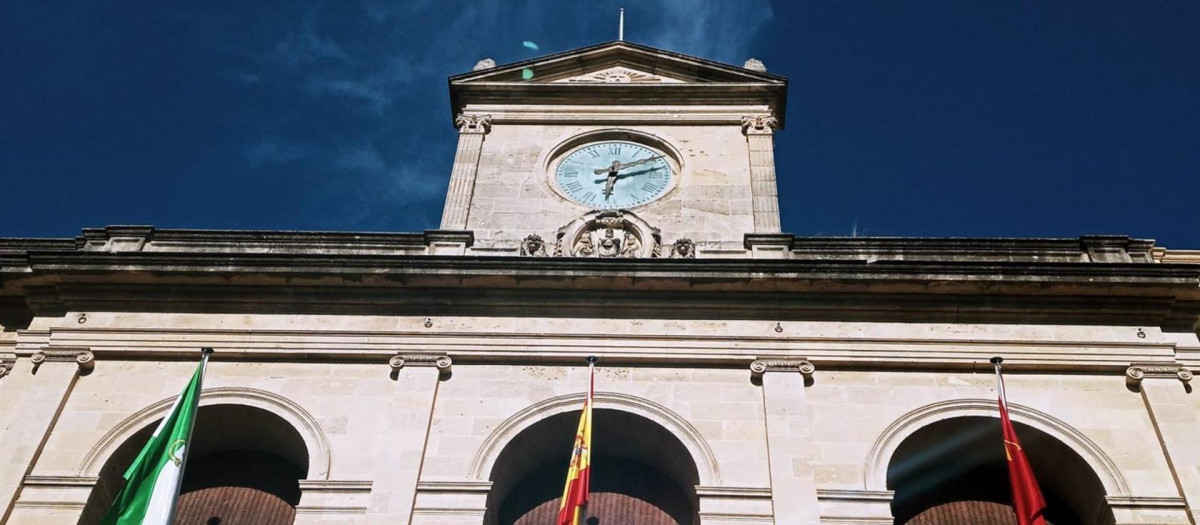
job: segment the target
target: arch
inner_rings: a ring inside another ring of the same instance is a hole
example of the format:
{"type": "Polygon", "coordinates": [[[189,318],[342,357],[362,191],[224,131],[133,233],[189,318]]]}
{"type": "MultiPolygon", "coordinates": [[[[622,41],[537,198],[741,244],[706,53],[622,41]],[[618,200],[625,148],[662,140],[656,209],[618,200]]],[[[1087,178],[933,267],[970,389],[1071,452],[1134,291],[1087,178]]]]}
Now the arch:
{"type": "MultiPolygon", "coordinates": [[[[640,397],[612,392],[595,392],[594,397],[596,409],[612,409],[631,413],[645,418],[665,428],[680,440],[695,462],[701,485],[720,485],[720,472],[715,456],[702,436],[690,423],[666,407],[640,397]]],[[[475,455],[472,465],[472,477],[477,480],[487,480],[501,452],[521,432],[545,418],[558,414],[579,409],[585,396],[582,392],[551,398],[529,406],[505,420],[489,435],[475,455]]]]}
{"type": "MultiPolygon", "coordinates": [[[[866,460],[864,484],[867,490],[887,491],[887,473],[892,457],[903,441],[921,429],[934,423],[952,418],[967,417],[978,417],[999,418],[996,400],[982,399],[960,399],[935,403],[918,408],[902,416],[886,428],[874,444],[866,460]]],[[[1008,407],[1011,419],[1043,432],[1063,443],[1081,457],[1098,476],[1108,496],[1129,496],[1128,484],[1110,458],[1090,439],[1064,422],[1048,414],[1026,406],[1010,403],[1008,407]]]]}
{"type": "MultiPolygon", "coordinates": [[[[313,416],[293,401],[268,391],[242,387],[219,387],[204,390],[200,399],[200,406],[227,404],[243,405],[261,409],[281,418],[292,426],[301,436],[309,454],[307,479],[328,479],[330,464],[330,453],[324,433],[313,416]]],[[[175,401],[174,396],[159,401],[131,415],[109,431],[95,444],[81,463],[79,469],[79,476],[96,476],[116,449],[141,429],[165,416],[175,401]]]]}

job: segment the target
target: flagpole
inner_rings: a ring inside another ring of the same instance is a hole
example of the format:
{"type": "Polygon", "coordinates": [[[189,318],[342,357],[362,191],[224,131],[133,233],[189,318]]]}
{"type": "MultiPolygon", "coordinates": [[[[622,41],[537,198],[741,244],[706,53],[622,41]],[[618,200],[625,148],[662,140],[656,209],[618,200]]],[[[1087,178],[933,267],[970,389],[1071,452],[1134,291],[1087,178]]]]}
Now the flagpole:
{"type": "MultiPolygon", "coordinates": [[[[589,390],[587,396],[587,410],[593,410],[594,396],[594,371],[595,365],[598,361],[597,356],[587,356],[587,360],[589,367],[589,390]]],[[[582,522],[586,523],[587,519],[587,509],[589,502],[585,501],[579,510],[580,517],[582,522]]],[[[594,450],[590,441],[587,443],[588,449],[589,476],[590,478],[591,458],[594,455],[594,450]]],[[[623,8],[622,10],[622,28],[623,26],[623,8]]],[[[589,428],[592,422],[589,421],[589,428]]]]}
{"type": "MultiPolygon", "coordinates": [[[[173,524],[175,521],[175,516],[176,508],[185,474],[188,457],[193,446],[192,439],[192,435],[195,427],[196,415],[199,406],[199,398],[191,409],[190,419],[193,423],[188,431],[180,467],[179,482],[176,487],[175,494],[171,501],[169,515],[169,523],[173,524]]],[[[201,397],[203,390],[203,381],[209,357],[214,351],[211,347],[202,347],[202,360],[200,366],[201,369],[196,389],[196,394],[197,398],[201,397]]]]}
{"type": "Polygon", "coordinates": [[[999,395],[1001,401],[1006,408],[1007,402],[1005,393],[1003,380],[1001,370],[1003,358],[999,356],[995,356],[989,360],[994,366],[994,370],[996,375],[999,395]]]}

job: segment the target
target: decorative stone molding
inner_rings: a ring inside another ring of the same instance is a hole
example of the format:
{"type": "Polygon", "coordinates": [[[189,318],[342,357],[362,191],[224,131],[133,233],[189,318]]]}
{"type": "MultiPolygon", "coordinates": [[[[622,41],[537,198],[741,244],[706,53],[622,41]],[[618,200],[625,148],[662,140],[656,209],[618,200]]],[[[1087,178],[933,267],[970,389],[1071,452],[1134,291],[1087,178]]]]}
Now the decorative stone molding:
{"type": "Polygon", "coordinates": [[[559,229],[554,250],[555,256],[595,258],[641,258],[656,257],[660,251],[661,237],[658,229],[650,226],[647,222],[631,212],[624,210],[602,210],[588,213],[559,229]]]}
{"type": "Polygon", "coordinates": [[[62,347],[51,349],[48,347],[31,354],[31,361],[35,368],[39,367],[46,362],[73,362],[77,364],[81,372],[90,372],[94,367],[94,355],[88,348],[62,348],[62,347]]]}
{"type": "Polygon", "coordinates": [[[748,58],[744,63],[743,68],[757,72],[766,73],[767,69],[765,65],[761,60],[754,58],[748,58]]]}
{"type": "Polygon", "coordinates": [[[9,374],[15,365],[15,358],[6,357],[2,357],[0,360],[0,378],[1,378],[9,374]]]}
{"type": "MultiPolygon", "coordinates": [[[[615,392],[597,391],[593,397],[598,409],[613,409],[643,417],[661,426],[678,438],[691,456],[696,466],[700,485],[719,486],[721,482],[720,470],[715,454],[699,431],[687,420],[666,407],[645,398],[615,392]]],[[[575,393],[555,397],[538,402],[523,409],[496,426],[477,451],[472,461],[471,474],[477,480],[487,480],[497,459],[505,447],[522,432],[543,419],[565,412],[577,411],[584,398],[585,393],[575,393]]]]}
{"type": "Polygon", "coordinates": [[[494,59],[488,58],[480,59],[473,68],[472,71],[479,71],[484,70],[491,69],[496,67],[496,63],[494,59]]]}
{"type": "MultiPolygon", "coordinates": [[[[286,421],[300,434],[309,456],[309,480],[328,479],[331,462],[331,453],[324,431],[314,417],[302,407],[293,401],[272,392],[244,387],[206,387],[201,395],[199,403],[201,407],[226,404],[250,406],[270,412],[286,421]]],[[[176,401],[176,395],[161,400],[131,415],[108,432],[93,446],[79,466],[78,474],[82,476],[97,476],[101,468],[115,450],[135,433],[165,416],[176,401]]]]}
{"type": "Polygon", "coordinates": [[[687,238],[682,238],[675,241],[672,246],[669,256],[669,258],[695,258],[696,252],[695,242],[687,238]]]}
{"type": "Polygon", "coordinates": [[[680,80],[662,76],[621,66],[616,66],[586,74],[553,81],[557,83],[680,83],[680,80]]]}
{"type": "Polygon", "coordinates": [[[296,508],[297,514],[341,515],[363,515],[368,511],[373,482],[368,480],[314,480],[307,479],[299,481],[299,486],[303,495],[301,502],[296,508]]]}
{"type": "MultiPolygon", "coordinates": [[[[900,417],[885,429],[877,439],[867,457],[864,467],[864,488],[873,491],[886,491],[887,469],[893,455],[904,440],[922,428],[939,421],[960,417],[982,417],[999,418],[996,398],[988,399],[962,399],[943,401],[919,407],[900,417]]],[[[1007,406],[1013,421],[1025,424],[1045,433],[1061,442],[1081,457],[1097,475],[1109,498],[1130,496],[1129,485],[1115,464],[1095,442],[1063,421],[1048,414],[1026,406],[1009,402],[1007,406]]]]}
{"type": "Polygon", "coordinates": [[[461,134],[486,134],[490,131],[492,115],[478,115],[460,114],[455,119],[455,125],[461,134]]]}
{"type": "Polygon", "coordinates": [[[778,125],[778,121],[775,117],[767,115],[758,115],[756,116],[747,116],[742,118],[742,123],[743,133],[747,135],[772,135],[778,125]]]}
{"type": "Polygon", "coordinates": [[[548,256],[544,240],[538,234],[532,234],[524,238],[521,244],[519,254],[523,256],[544,257],[548,256]]]}
{"type": "Polygon", "coordinates": [[[1133,386],[1139,386],[1143,380],[1148,378],[1159,379],[1176,379],[1186,384],[1193,378],[1193,373],[1182,366],[1177,364],[1162,364],[1158,363],[1148,364],[1140,364],[1134,363],[1126,371],[1126,379],[1127,383],[1133,386]]]}
{"type": "Polygon", "coordinates": [[[794,234],[776,233],[746,233],[744,237],[744,247],[751,252],[751,258],[780,259],[790,258],[795,242],[794,234]]]}
{"type": "Polygon", "coordinates": [[[463,255],[474,243],[474,235],[473,231],[447,230],[425,230],[424,235],[428,255],[463,255]]]}
{"type": "Polygon", "coordinates": [[[445,355],[427,354],[400,354],[398,353],[390,358],[388,364],[394,370],[399,370],[408,366],[421,367],[434,367],[438,369],[439,373],[445,374],[450,372],[452,364],[451,358],[445,355]]]}
{"type": "Polygon", "coordinates": [[[815,365],[806,359],[770,359],[768,360],[755,360],[750,365],[751,374],[753,379],[760,379],[766,372],[797,372],[810,379],[815,370],[815,365]]]}

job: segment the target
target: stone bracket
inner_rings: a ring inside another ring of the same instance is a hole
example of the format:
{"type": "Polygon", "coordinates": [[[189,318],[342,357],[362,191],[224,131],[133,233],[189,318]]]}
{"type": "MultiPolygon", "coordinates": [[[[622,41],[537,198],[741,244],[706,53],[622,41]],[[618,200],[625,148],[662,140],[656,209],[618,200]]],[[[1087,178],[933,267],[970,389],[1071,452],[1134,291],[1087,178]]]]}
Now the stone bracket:
{"type": "Polygon", "coordinates": [[[14,367],[16,360],[14,356],[0,356],[0,378],[1,378],[9,374],[14,367]]]}
{"type": "Polygon", "coordinates": [[[452,360],[448,355],[434,354],[408,354],[398,353],[389,359],[388,363],[394,374],[404,367],[432,367],[436,368],[441,378],[449,377],[451,373],[452,360]]]}
{"type": "Polygon", "coordinates": [[[751,251],[752,258],[759,258],[782,259],[790,258],[795,239],[795,235],[780,233],[776,234],[768,233],[746,233],[744,237],[744,245],[746,249],[751,251]]]}
{"type": "Polygon", "coordinates": [[[424,235],[428,255],[464,255],[467,249],[472,247],[475,239],[473,231],[467,230],[425,230],[424,235]]]}
{"type": "Polygon", "coordinates": [[[1172,363],[1150,363],[1142,364],[1134,363],[1129,366],[1126,371],[1126,378],[1127,384],[1134,387],[1139,386],[1144,379],[1176,379],[1186,384],[1192,379],[1193,374],[1181,365],[1172,363]]]}
{"type": "Polygon", "coordinates": [[[811,379],[812,375],[815,371],[815,365],[806,359],[800,358],[798,359],[773,359],[755,360],[750,365],[751,376],[753,380],[761,380],[762,376],[768,372],[794,372],[802,374],[807,379],[811,379]]]}
{"type": "Polygon", "coordinates": [[[94,356],[90,349],[83,347],[45,347],[31,354],[31,361],[35,370],[46,362],[73,362],[78,365],[81,373],[89,373],[94,367],[94,356]]]}

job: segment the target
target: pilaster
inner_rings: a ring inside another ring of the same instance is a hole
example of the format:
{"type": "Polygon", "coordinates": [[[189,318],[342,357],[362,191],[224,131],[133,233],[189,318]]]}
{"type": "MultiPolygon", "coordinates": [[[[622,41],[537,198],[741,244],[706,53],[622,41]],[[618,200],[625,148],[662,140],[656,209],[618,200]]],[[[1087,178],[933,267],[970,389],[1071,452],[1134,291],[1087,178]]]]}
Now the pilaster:
{"type": "Polygon", "coordinates": [[[444,230],[466,230],[469,207],[473,193],[484,136],[491,130],[491,115],[476,115],[460,114],[454,121],[459,130],[460,135],[453,166],[440,228],[444,230]]]}
{"type": "Polygon", "coordinates": [[[1193,374],[1181,366],[1172,363],[1156,364],[1133,364],[1127,370],[1127,381],[1141,394],[1176,485],[1187,506],[1187,514],[1191,523],[1196,523],[1200,516],[1200,438],[1196,435],[1200,425],[1200,401],[1192,391],[1190,384],[1193,374]]]}
{"type": "Polygon", "coordinates": [[[20,494],[23,478],[30,473],[78,377],[90,372],[94,363],[93,354],[85,348],[45,347],[32,353],[28,359],[18,359],[9,363],[11,370],[0,382],[0,434],[3,438],[0,442],[0,505],[3,505],[0,523],[6,523],[20,494]]]}
{"type": "Polygon", "coordinates": [[[812,439],[806,399],[805,384],[815,369],[811,362],[801,359],[755,360],[750,366],[753,379],[761,381],[764,403],[773,510],[776,525],[816,525],[820,524],[818,495],[812,465],[812,439]]]}
{"type": "MultiPolygon", "coordinates": [[[[452,362],[450,357],[438,354],[418,354],[398,353],[389,359],[390,378],[396,382],[397,393],[388,397],[381,408],[380,417],[387,419],[385,427],[392,436],[388,450],[380,454],[376,464],[366,522],[371,523],[412,523],[413,508],[427,441],[430,422],[440,381],[449,378],[452,362]]],[[[302,512],[306,502],[302,500],[298,512],[302,512]]]]}
{"type": "Polygon", "coordinates": [[[771,116],[759,115],[743,117],[742,124],[749,146],[754,233],[777,233],[781,231],[778,200],[778,193],[773,148],[773,132],[777,125],[777,119],[771,116]]]}

